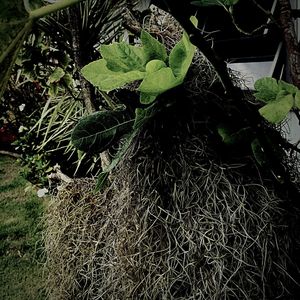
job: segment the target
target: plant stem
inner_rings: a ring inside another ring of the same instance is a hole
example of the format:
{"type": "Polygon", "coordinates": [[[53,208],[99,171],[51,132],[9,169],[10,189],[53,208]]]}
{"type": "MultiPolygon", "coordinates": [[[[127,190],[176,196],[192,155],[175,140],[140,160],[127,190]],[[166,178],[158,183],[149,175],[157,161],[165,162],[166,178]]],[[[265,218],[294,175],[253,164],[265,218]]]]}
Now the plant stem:
{"type": "Polygon", "coordinates": [[[52,13],[57,11],[68,7],[72,5],[80,2],[84,0],[62,0],[57,2],[56,2],[53,4],[47,5],[40,8],[34,10],[30,12],[29,17],[29,19],[33,20],[36,19],[44,17],[52,13]]]}

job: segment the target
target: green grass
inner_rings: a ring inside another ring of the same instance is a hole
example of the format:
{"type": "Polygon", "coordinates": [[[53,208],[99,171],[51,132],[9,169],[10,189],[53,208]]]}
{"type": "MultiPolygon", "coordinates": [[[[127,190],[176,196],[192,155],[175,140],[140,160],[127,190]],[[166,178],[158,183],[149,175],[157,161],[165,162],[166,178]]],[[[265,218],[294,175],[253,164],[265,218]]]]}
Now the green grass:
{"type": "Polygon", "coordinates": [[[19,174],[20,169],[15,160],[9,157],[0,156],[0,300],[35,300],[46,299],[43,293],[42,260],[41,229],[40,218],[42,216],[44,205],[44,201],[39,198],[32,192],[25,192],[26,182],[19,174]]]}

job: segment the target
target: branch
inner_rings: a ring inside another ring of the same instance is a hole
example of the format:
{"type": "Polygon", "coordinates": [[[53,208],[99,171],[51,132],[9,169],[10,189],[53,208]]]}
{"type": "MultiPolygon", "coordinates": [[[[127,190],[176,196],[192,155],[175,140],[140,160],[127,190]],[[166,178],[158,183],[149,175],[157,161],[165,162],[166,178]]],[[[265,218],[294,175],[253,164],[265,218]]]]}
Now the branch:
{"type": "Polygon", "coordinates": [[[278,3],[279,4],[280,16],[279,20],[281,29],[282,29],[283,37],[286,46],[287,52],[288,61],[293,84],[299,88],[300,88],[300,48],[298,44],[297,36],[295,30],[294,23],[292,17],[292,12],[290,2],[289,0],[279,0],[278,3]]]}
{"type": "Polygon", "coordinates": [[[81,43],[79,23],[80,19],[78,13],[74,8],[70,8],[68,12],[68,18],[71,25],[71,39],[73,54],[74,61],[76,70],[78,75],[81,88],[82,97],[87,111],[90,114],[94,112],[95,110],[92,100],[92,96],[91,87],[89,83],[82,75],[80,71],[84,64],[82,60],[82,53],[83,49],[81,43]]]}
{"type": "Polygon", "coordinates": [[[276,22],[271,12],[267,11],[260,6],[256,1],[252,0],[253,3],[268,16],[267,22],[264,24],[263,24],[249,32],[242,29],[236,21],[235,17],[233,13],[233,7],[232,9],[228,9],[225,5],[224,8],[227,11],[231,18],[233,24],[238,31],[245,35],[250,36],[254,35],[257,32],[267,28],[270,26],[269,21],[270,19],[274,23],[276,22]]]}
{"type": "Polygon", "coordinates": [[[274,22],[276,22],[276,21],[271,11],[269,11],[263,8],[256,0],[252,0],[252,3],[259,9],[274,22]]]}

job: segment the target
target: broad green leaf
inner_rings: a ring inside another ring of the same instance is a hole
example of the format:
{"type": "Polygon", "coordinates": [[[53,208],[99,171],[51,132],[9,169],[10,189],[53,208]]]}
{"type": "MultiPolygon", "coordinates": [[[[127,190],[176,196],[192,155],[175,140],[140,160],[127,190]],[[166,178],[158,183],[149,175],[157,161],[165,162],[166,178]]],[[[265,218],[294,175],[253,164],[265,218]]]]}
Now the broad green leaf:
{"type": "Polygon", "coordinates": [[[130,82],[143,79],[146,73],[141,71],[115,72],[108,69],[106,63],[105,59],[101,59],[91,63],[87,65],[82,69],[82,73],[85,78],[95,86],[99,88],[100,90],[108,92],[114,89],[119,88],[130,82]]]}
{"type": "Polygon", "coordinates": [[[251,129],[248,127],[242,128],[236,131],[234,131],[224,125],[220,125],[217,129],[218,133],[222,138],[223,142],[228,145],[232,145],[242,143],[244,143],[251,138],[252,134],[251,129]]]}
{"type": "Polygon", "coordinates": [[[71,137],[72,142],[77,149],[87,152],[97,152],[99,153],[105,150],[109,147],[123,135],[129,132],[132,128],[134,120],[128,117],[127,113],[123,111],[101,111],[85,117],[80,120],[73,130],[71,137]]]}
{"type": "Polygon", "coordinates": [[[144,30],[142,30],[141,37],[141,39],[145,55],[146,62],[147,62],[151,60],[160,60],[164,62],[166,61],[168,56],[165,48],[164,45],[157,40],[144,30]]]}
{"type": "Polygon", "coordinates": [[[157,112],[157,108],[155,104],[152,104],[151,106],[144,108],[137,108],[135,111],[135,119],[133,127],[134,130],[138,130],[152,118],[157,112]]]}
{"type": "Polygon", "coordinates": [[[280,123],[287,115],[293,106],[294,102],[294,98],[292,94],[286,94],[286,91],[281,91],[278,95],[275,101],[269,103],[263,107],[259,109],[259,113],[268,121],[275,124],[280,123]]]}
{"type": "Polygon", "coordinates": [[[224,143],[226,143],[225,141],[229,138],[232,132],[232,130],[231,130],[226,126],[222,124],[221,124],[217,127],[217,131],[218,133],[221,137],[224,143]]]}
{"type": "Polygon", "coordinates": [[[172,50],[169,57],[169,65],[173,72],[176,78],[180,79],[182,83],[182,81],[183,81],[192,62],[192,61],[196,48],[189,40],[189,39],[186,33],[184,33],[182,38],[175,46],[172,50]]]}
{"type": "Polygon", "coordinates": [[[267,157],[258,139],[257,138],[253,140],[251,144],[251,148],[255,159],[260,166],[265,166],[268,160],[267,161],[267,157]]]}
{"type": "Polygon", "coordinates": [[[106,167],[98,176],[96,185],[96,189],[97,191],[101,191],[105,188],[107,184],[107,180],[110,172],[121,162],[125,155],[134,138],[136,135],[136,131],[134,131],[124,136],[123,142],[121,146],[112,160],[109,166],[106,167]]]}
{"type": "Polygon", "coordinates": [[[225,138],[224,143],[231,144],[231,145],[236,144],[245,144],[248,140],[253,138],[253,136],[252,131],[250,127],[244,127],[233,133],[226,139],[225,138]]]}
{"type": "Polygon", "coordinates": [[[65,75],[65,71],[60,67],[57,67],[49,77],[48,80],[48,84],[55,83],[59,81],[60,81],[61,78],[65,75]]]}
{"type": "Polygon", "coordinates": [[[289,93],[294,94],[298,91],[298,89],[295,85],[291,84],[288,83],[282,80],[280,80],[279,79],[278,84],[280,88],[280,89],[284,90],[289,93]]]}
{"type": "Polygon", "coordinates": [[[152,105],[146,108],[137,108],[135,111],[135,118],[133,126],[133,131],[125,136],[120,148],[109,166],[104,170],[100,173],[97,179],[97,184],[96,189],[101,191],[106,185],[109,173],[119,164],[126,154],[127,151],[133,140],[139,131],[140,128],[146,123],[156,114],[157,110],[155,105],[152,105]]]}
{"type": "Polygon", "coordinates": [[[276,79],[269,77],[265,77],[260,79],[259,79],[255,82],[254,87],[257,92],[253,94],[257,99],[266,103],[268,103],[275,100],[277,96],[281,89],[276,80],[276,79]]]}
{"type": "Polygon", "coordinates": [[[176,78],[175,77],[173,73],[171,68],[167,67],[169,68],[163,68],[155,72],[151,73],[146,73],[146,75],[139,87],[138,90],[144,93],[152,95],[157,95],[162,93],[180,84],[182,82],[176,78]]]}
{"type": "Polygon", "coordinates": [[[163,68],[167,67],[165,63],[161,60],[155,60],[157,59],[149,61],[146,65],[146,72],[148,73],[152,73],[157,71],[161,69],[162,68],[163,68]]]}
{"type": "Polygon", "coordinates": [[[108,45],[103,45],[100,47],[100,51],[102,58],[106,60],[108,69],[115,72],[127,72],[135,70],[141,71],[145,71],[145,66],[147,62],[145,55],[144,49],[142,47],[138,47],[130,45],[124,42],[119,43],[115,43],[108,45]]]}
{"type": "Polygon", "coordinates": [[[202,7],[205,6],[223,6],[223,5],[227,6],[231,6],[236,4],[240,1],[238,0],[199,0],[195,1],[191,1],[191,4],[202,7]]]}
{"type": "Polygon", "coordinates": [[[295,101],[294,106],[299,109],[300,109],[300,90],[298,90],[295,95],[295,101]]]}

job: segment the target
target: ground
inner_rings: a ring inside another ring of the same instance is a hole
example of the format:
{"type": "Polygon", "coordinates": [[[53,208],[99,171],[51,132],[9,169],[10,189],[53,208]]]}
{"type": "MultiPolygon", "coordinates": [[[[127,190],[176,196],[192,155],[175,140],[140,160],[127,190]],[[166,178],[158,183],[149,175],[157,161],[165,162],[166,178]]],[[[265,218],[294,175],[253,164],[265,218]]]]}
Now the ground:
{"type": "Polygon", "coordinates": [[[20,176],[20,168],[15,159],[4,156],[0,156],[0,300],[34,300],[45,299],[43,292],[42,264],[42,258],[43,254],[41,242],[41,232],[42,226],[40,220],[45,204],[45,200],[40,199],[31,191],[24,192],[28,183],[20,176]]]}

